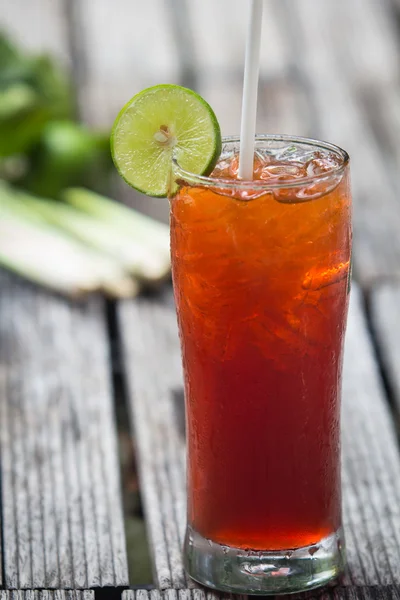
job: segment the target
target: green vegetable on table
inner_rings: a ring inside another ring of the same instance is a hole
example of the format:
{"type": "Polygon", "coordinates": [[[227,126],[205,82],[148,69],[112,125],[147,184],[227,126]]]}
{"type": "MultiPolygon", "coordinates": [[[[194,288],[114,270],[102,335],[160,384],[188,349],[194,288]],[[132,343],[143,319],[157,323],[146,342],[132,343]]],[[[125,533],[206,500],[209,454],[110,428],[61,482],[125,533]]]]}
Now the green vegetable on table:
{"type": "Polygon", "coordinates": [[[93,131],[74,120],[74,105],[71,85],[64,70],[49,56],[32,56],[22,51],[0,32],[0,265],[61,293],[73,296],[101,290],[114,297],[134,296],[142,286],[155,285],[170,275],[169,227],[96,193],[107,191],[112,165],[108,133],[93,131]]]}
{"type": "Polygon", "coordinates": [[[93,132],[80,124],[65,120],[57,121],[47,123],[42,132],[40,140],[33,150],[30,157],[30,171],[18,181],[19,185],[38,195],[53,198],[57,198],[65,187],[73,185],[86,185],[101,190],[107,187],[108,178],[112,165],[111,157],[109,149],[109,134],[93,132]]]}
{"type": "MultiPolygon", "coordinates": [[[[104,216],[89,214],[69,204],[36,197],[0,182],[0,264],[55,290],[73,296],[92,291],[104,291],[115,297],[134,296],[143,285],[153,285],[167,278],[170,272],[168,227],[106,198],[98,197],[101,206],[106,205],[111,223],[107,224],[104,216]],[[121,228],[116,225],[125,215],[125,211],[129,213],[130,227],[121,228]],[[140,241],[136,239],[135,231],[140,231],[140,241]]],[[[88,199],[92,208],[96,206],[96,195],[84,189],[66,190],[66,195],[84,202],[88,199]]]]}
{"type": "Polygon", "coordinates": [[[104,201],[109,203],[110,213],[117,219],[123,216],[125,209],[129,213],[130,227],[120,227],[112,218],[108,223],[101,215],[101,211],[90,214],[63,202],[55,203],[50,200],[37,198],[26,194],[18,194],[18,200],[28,208],[34,211],[56,227],[60,228],[84,244],[111,257],[130,274],[146,284],[156,283],[166,278],[170,271],[170,264],[168,236],[168,228],[149,219],[143,222],[140,214],[130,209],[126,209],[115,202],[95,195],[84,189],[72,189],[65,192],[65,197],[79,197],[84,203],[88,197],[97,209],[104,201]],[[135,234],[139,231],[140,235],[135,234]]]}
{"type": "Polygon", "coordinates": [[[76,297],[90,292],[103,291],[115,297],[125,297],[135,295],[138,290],[138,284],[126,273],[118,262],[103,254],[95,252],[72,239],[65,233],[53,228],[37,213],[18,199],[10,188],[0,185],[0,265],[9,269],[35,282],[72,297],[76,297]]]}
{"type": "Polygon", "coordinates": [[[13,45],[4,34],[0,34],[0,157],[29,152],[40,139],[43,129],[47,123],[54,119],[71,119],[73,115],[73,106],[71,88],[67,76],[49,56],[29,56],[22,52],[13,45]]]}
{"type": "Polygon", "coordinates": [[[50,56],[30,56],[16,48],[5,35],[0,33],[0,176],[11,181],[36,194],[53,198],[58,197],[63,188],[69,185],[84,185],[100,190],[105,189],[112,164],[109,146],[109,132],[94,132],[74,120],[74,105],[71,85],[65,71],[50,56]],[[24,167],[15,170],[15,157],[19,158],[24,157],[24,161],[19,160],[18,165],[24,167]]]}

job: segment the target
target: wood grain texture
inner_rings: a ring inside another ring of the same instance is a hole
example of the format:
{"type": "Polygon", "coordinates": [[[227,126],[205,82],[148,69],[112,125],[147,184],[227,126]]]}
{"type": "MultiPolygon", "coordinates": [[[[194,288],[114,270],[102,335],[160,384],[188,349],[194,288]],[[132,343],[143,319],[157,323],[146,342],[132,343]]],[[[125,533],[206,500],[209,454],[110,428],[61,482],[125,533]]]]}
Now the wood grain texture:
{"type": "Polygon", "coordinates": [[[53,591],[45,590],[17,590],[1,591],[0,589],[0,600],[95,600],[95,596],[93,591],[87,590],[82,591],[76,590],[57,590],[53,591]]]}
{"type": "Polygon", "coordinates": [[[0,437],[5,581],[6,588],[83,588],[127,584],[127,565],[120,492],[119,464],[117,458],[116,435],[110,385],[109,352],[105,329],[103,304],[100,299],[80,304],[73,304],[39,290],[0,272],[0,437]]]}
{"type": "Polygon", "coordinates": [[[352,300],[346,342],[344,372],[342,429],[343,435],[344,518],[350,568],[350,581],[356,585],[384,585],[400,583],[400,460],[394,426],[384,392],[361,304],[359,291],[355,288],[352,293],[352,300]]]}
{"type": "MultiPolygon", "coordinates": [[[[400,587],[395,585],[389,585],[387,586],[338,586],[331,589],[327,588],[306,593],[287,596],[283,595],[278,597],[284,600],[394,600],[400,600],[400,587]]],[[[226,599],[234,597],[243,600],[252,598],[252,596],[221,594],[223,593],[214,593],[204,588],[194,588],[196,589],[170,590],[163,592],[156,590],[149,591],[143,590],[125,590],[122,595],[122,600],[209,600],[226,599]]]]}
{"type": "MultiPolygon", "coordinates": [[[[247,3],[242,0],[220,0],[217,4],[210,0],[186,0],[190,14],[190,27],[194,40],[193,42],[199,70],[202,75],[212,74],[235,70],[243,72],[245,45],[249,15],[249,8],[247,3]]],[[[282,46],[282,39],[272,23],[271,15],[275,11],[276,0],[264,0],[263,29],[263,38],[260,51],[261,59],[260,72],[262,76],[269,76],[273,73],[279,72],[284,66],[284,55],[285,50],[282,46]]]]}
{"type": "Polygon", "coordinates": [[[0,0],[0,29],[9,33],[18,43],[29,50],[37,52],[50,52],[59,58],[63,63],[68,64],[69,60],[67,37],[67,24],[65,19],[63,0],[21,0],[0,0]]]}
{"type": "Polygon", "coordinates": [[[80,27],[76,41],[82,62],[79,66],[83,71],[80,80],[82,84],[78,92],[81,102],[81,115],[86,122],[92,125],[106,127],[111,125],[122,106],[136,93],[145,87],[163,82],[178,82],[180,75],[178,57],[170,23],[171,14],[168,3],[163,0],[152,0],[139,3],[126,0],[115,0],[111,3],[106,0],[74,0],[75,5],[73,26],[80,27]]]}
{"type": "Polygon", "coordinates": [[[122,594],[121,600],[228,600],[232,600],[232,598],[237,598],[237,600],[244,600],[248,598],[248,596],[235,595],[215,592],[205,588],[184,588],[182,589],[168,589],[163,591],[157,590],[153,590],[149,591],[145,590],[125,590],[122,594]]]}
{"type": "Polygon", "coordinates": [[[337,20],[341,19],[346,36],[347,43],[340,46],[343,67],[348,80],[357,98],[366,123],[371,129],[382,151],[389,180],[398,195],[400,188],[398,169],[400,158],[399,136],[400,129],[400,16],[393,12],[392,0],[384,0],[378,3],[373,0],[354,0],[343,7],[339,2],[337,20]],[[347,16],[343,20],[343,8],[347,16]]]}
{"type": "MultiPolygon", "coordinates": [[[[143,298],[133,302],[125,302],[120,305],[119,313],[133,422],[137,442],[144,503],[153,553],[158,586],[163,590],[172,587],[184,589],[186,582],[180,555],[185,514],[184,467],[184,442],[176,412],[177,402],[177,390],[182,388],[178,338],[171,292],[167,291],[163,297],[143,298]]],[[[343,396],[343,455],[344,519],[349,561],[348,585],[384,585],[400,583],[400,459],[393,426],[368,333],[358,288],[353,291],[346,345],[343,396]]]]}
{"type": "MultiPolygon", "coordinates": [[[[29,2],[18,0],[11,2],[7,0],[0,0],[0,30],[10,36],[11,40],[22,46],[26,50],[38,53],[47,52],[57,57],[62,64],[69,65],[69,57],[67,47],[67,29],[64,14],[62,0],[33,0],[29,2]]],[[[6,383],[6,366],[0,361],[0,389],[4,391],[6,383]]],[[[13,469],[13,458],[6,454],[2,457],[3,463],[8,463],[9,470],[13,469]]],[[[2,546],[0,542],[0,585],[4,576],[2,572],[3,561],[1,558],[2,546]]],[[[26,561],[27,559],[21,547],[21,560],[26,561]]],[[[15,569],[12,565],[9,576],[14,577],[15,569]]],[[[37,541],[37,531],[33,528],[31,536],[36,536],[35,541],[37,541]]],[[[1,482],[3,489],[3,496],[7,493],[3,488],[8,482],[1,482]]],[[[4,430],[4,435],[10,436],[10,432],[4,430]]],[[[15,554],[15,548],[11,545],[11,549],[15,554]]],[[[33,483],[33,476],[28,483],[33,483]]],[[[3,341],[0,335],[0,346],[3,341]]],[[[3,317],[0,312],[0,322],[3,317]]],[[[1,524],[1,511],[0,513],[0,526],[1,524]]],[[[3,515],[8,511],[3,510],[3,515]]],[[[0,403],[4,402],[1,397],[0,403]]],[[[26,517],[23,515],[22,520],[26,517]]],[[[37,559],[36,555],[33,560],[37,559]]]]}
{"type": "Polygon", "coordinates": [[[375,288],[371,295],[371,315],[378,345],[384,368],[394,399],[398,422],[400,422],[400,373],[399,369],[400,361],[400,321],[399,317],[400,297],[400,282],[387,282],[375,288]]]}
{"type": "MultiPolygon", "coordinates": [[[[80,59],[75,61],[75,77],[79,84],[78,95],[81,118],[89,125],[104,128],[110,128],[119,111],[132,96],[148,86],[163,83],[180,83],[187,69],[183,63],[181,68],[178,48],[175,41],[178,35],[176,28],[180,24],[173,21],[172,3],[164,0],[150,0],[138,3],[131,0],[95,0],[71,0],[72,8],[69,12],[71,18],[73,54],[80,59]]],[[[143,212],[166,222],[168,218],[168,204],[158,199],[150,198],[133,190],[118,178],[116,186],[116,191],[120,199],[143,212]]]]}
{"type": "MultiPolygon", "coordinates": [[[[223,135],[238,135],[240,128],[244,55],[249,5],[239,0],[222,0],[216,3],[194,0],[189,3],[195,52],[197,57],[198,81],[198,90],[210,103],[217,115],[223,135]],[[214,19],[208,19],[211,11],[214,19]]],[[[279,21],[279,6],[276,0],[264,0],[263,27],[257,119],[257,131],[261,133],[269,132],[307,135],[310,131],[310,116],[309,103],[305,101],[305,92],[302,80],[295,73],[291,51],[279,21]]]]}
{"type": "MultiPolygon", "coordinates": [[[[328,0],[322,3],[317,0],[304,0],[300,4],[284,0],[281,4],[282,29],[287,31],[287,43],[293,47],[293,58],[309,89],[315,111],[315,135],[337,143],[348,150],[352,158],[352,175],[355,207],[354,216],[354,263],[356,276],[366,285],[379,276],[400,274],[400,239],[398,235],[400,228],[400,213],[397,197],[389,179],[388,167],[359,102],[356,86],[358,66],[350,71],[353,62],[349,56],[349,50],[355,27],[346,25],[352,12],[357,12],[357,26],[366,19],[371,7],[370,3],[362,3],[362,11],[349,8],[350,3],[344,1],[328,0]]],[[[386,29],[379,28],[380,36],[386,36],[386,29]]],[[[362,47],[369,43],[366,37],[362,47]]],[[[359,43],[357,52],[362,53],[359,43]]]]}
{"type": "MultiPolygon", "coordinates": [[[[125,590],[122,594],[121,600],[225,600],[232,599],[233,595],[218,593],[205,588],[187,588],[185,589],[167,589],[163,591],[157,590],[145,591],[147,590],[125,590]]],[[[241,600],[247,598],[247,596],[241,596],[237,595],[238,600],[241,600]]]]}
{"type": "Polygon", "coordinates": [[[180,355],[177,350],[176,319],[171,294],[167,291],[163,297],[140,299],[138,303],[120,303],[119,316],[130,399],[136,398],[137,402],[131,402],[132,419],[139,456],[139,469],[148,530],[152,549],[158,586],[162,589],[187,587],[181,556],[185,521],[184,447],[178,429],[172,393],[182,387],[182,377],[180,355]]]}

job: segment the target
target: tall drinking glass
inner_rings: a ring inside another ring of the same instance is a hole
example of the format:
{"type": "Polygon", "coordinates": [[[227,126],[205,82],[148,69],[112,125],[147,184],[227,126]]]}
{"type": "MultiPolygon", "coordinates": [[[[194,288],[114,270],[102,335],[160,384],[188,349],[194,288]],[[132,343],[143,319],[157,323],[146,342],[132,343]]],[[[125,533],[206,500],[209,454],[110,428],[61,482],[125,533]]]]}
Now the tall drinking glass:
{"type": "Polygon", "coordinates": [[[196,581],[211,587],[232,592],[269,594],[293,592],[320,586],[338,577],[345,566],[341,511],[340,452],[340,406],[343,345],[348,306],[351,246],[351,203],[348,154],[334,145],[309,139],[270,135],[256,137],[254,181],[237,180],[239,139],[225,139],[220,160],[211,177],[202,177],[184,171],[175,162],[175,178],[180,188],[171,198],[171,245],[174,286],[184,367],[187,429],[188,521],[184,553],[188,572],[196,581]]]}

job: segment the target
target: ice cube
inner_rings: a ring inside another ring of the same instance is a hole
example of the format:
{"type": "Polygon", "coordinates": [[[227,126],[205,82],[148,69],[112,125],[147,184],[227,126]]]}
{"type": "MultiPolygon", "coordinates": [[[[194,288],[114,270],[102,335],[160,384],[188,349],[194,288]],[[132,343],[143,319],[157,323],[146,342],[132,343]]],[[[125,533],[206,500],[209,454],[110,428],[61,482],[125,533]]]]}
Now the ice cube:
{"type": "Polygon", "coordinates": [[[333,153],[325,153],[319,152],[306,164],[307,176],[316,176],[326,174],[328,171],[333,170],[341,165],[337,158],[333,153]]]}
{"type": "Polygon", "coordinates": [[[265,173],[272,177],[276,178],[279,181],[283,181],[306,176],[306,171],[305,173],[304,166],[300,163],[287,163],[285,164],[272,164],[268,165],[263,168],[263,173],[265,173]]]}
{"type": "Polygon", "coordinates": [[[231,165],[232,160],[231,156],[226,158],[220,159],[214,169],[211,175],[211,177],[216,178],[226,178],[230,176],[229,173],[231,165]]]}
{"type": "Polygon", "coordinates": [[[281,148],[276,151],[274,157],[278,161],[295,161],[304,164],[310,160],[315,156],[315,151],[311,151],[309,147],[306,148],[300,145],[292,144],[292,145],[281,148]]]}
{"type": "Polygon", "coordinates": [[[333,191],[340,182],[342,178],[342,173],[338,173],[318,180],[307,186],[302,187],[296,190],[296,196],[297,200],[302,202],[314,199],[319,198],[324,195],[333,191]]]}
{"type": "Polygon", "coordinates": [[[237,154],[231,159],[229,169],[228,171],[229,177],[237,178],[239,169],[239,155],[237,154]]]}

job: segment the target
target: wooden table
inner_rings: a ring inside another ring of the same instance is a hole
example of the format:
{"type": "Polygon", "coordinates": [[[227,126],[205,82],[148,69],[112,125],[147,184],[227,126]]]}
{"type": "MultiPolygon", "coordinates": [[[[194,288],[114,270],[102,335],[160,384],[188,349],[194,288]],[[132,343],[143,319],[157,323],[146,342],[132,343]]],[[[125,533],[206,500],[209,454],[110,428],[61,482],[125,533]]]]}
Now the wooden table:
{"type": "MultiPolygon", "coordinates": [[[[187,580],[182,566],[181,547],[185,516],[183,403],[182,378],[172,295],[168,286],[158,295],[112,304],[99,297],[74,304],[1,272],[0,277],[0,377],[1,583],[0,600],[22,599],[43,600],[122,598],[126,600],[157,600],[162,591],[169,600],[210,599],[217,596],[196,588],[187,580]],[[130,425],[136,444],[141,487],[154,566],[154,590],[129,588],[114,405],[117,360],[123,361],[119,384],[130,410],[130,425]]],[[[344,368],[343,437],[344,516],[350,569],[343,586],[325,594],[336,599],[400,598],[400,460],[398,444],[400,397],[400,241],[400,200],[398,196],[400,155],[400,2],[396,0],[266,0],[258,130],[324,137],[345,147],[351,153],[354,196],[354,280],[344,368]]],[[[51,49],[70,66],[77,85],[80,115],[88,124],[109,126],[120,106],[141,87],[162,82],[178,82],[198,89],[215,108],[225,134],[238,132],[247,0],[6,0],[0,0],[0,21],[29,47],[51,49]]],[[[118,183],[119,197],[162,219],[167,217],[167,203],[140,198],[118,183]]]]}

